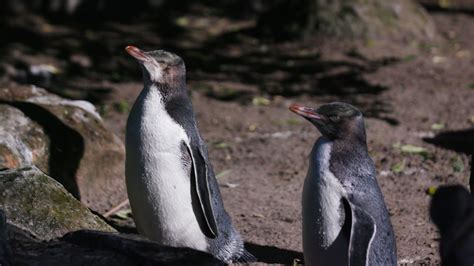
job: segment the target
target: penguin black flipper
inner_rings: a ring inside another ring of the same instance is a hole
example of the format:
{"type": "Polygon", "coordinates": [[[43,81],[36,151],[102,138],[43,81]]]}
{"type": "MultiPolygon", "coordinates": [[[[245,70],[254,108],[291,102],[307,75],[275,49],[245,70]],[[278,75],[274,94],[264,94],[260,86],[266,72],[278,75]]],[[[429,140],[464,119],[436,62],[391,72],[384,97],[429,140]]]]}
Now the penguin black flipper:
{"type": "Polygon", "coordinates": [[[206,236],[213,239],[218,237],[218,231],[216,219],[214,213],[212,206],[212,196],[209,187],[208,167],[204,155],[200,146],[194,145],[192,146],[198,146],[193,149],[188,145],[186,145],[192,161],[191,175],[192,189],[192,193],[194,193],[196,198],[199,202],[199,208],[195,211],[199,211],[201,217],[205,222],[205,224],[200,223],[201,229],[206,236]]]}
{"type": "Polygon", "coordinates": [[[345,198],[351,209],[352,217],[352,223],[349,244],[349,265],[353,266],[364,265],[368,265],[369,263],[368,259],[369,255],[371,242],[374,236],[376,229],[375,220],[361,208],[356,202],[352,202],[345,198]]]}

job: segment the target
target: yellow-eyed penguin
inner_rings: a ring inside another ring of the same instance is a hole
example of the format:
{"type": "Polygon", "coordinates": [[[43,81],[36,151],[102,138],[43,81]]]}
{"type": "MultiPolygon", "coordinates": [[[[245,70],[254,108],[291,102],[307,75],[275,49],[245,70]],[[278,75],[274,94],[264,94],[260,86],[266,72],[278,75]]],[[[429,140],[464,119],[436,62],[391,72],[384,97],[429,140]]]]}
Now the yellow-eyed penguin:
{"type": "Polygon", "coordinates": [[[466,188],[461,185],[446,185],[438,188],[432,198],[430,209],[430,215],[432,220],[438,228],[441,236],[439,252],[443,266],[455,265],[460,266],[470,266],[474,265],[474,194],[471,195],[466,188]]]}
{"type": "Polygon", "coordinates": [[[304,183],[302,204],[303,224],[303,245],[305,265],[396,265],[396,247],[394,235],[388,212],[380,189],[376,179],[376,172],[374,164],[368,153],[365,130],[362,113],[352,105],[344,103],[335,102],[312,108],[297,104],[290,105],[290,110],[309,120],[322,134],[313,147],[310,157],[309,171],[304,183]]]}
{"type": "Polygon", "coordinates": [[[177,55],[161,50],[146,52],[132,46],[127,46],[126,51],[138,61],[142,69],[144,86],[131,111],[127,122],[126,133],[126,184],[133,215],[139,233],[161,244],[178,247],[187,247],[207,252],[225,262],[255,260],[253,256],[244,249],[242,238],[233,226],[231,219],[224,208],[218,185],[209,161],[207,148],[198,131],[190,98],[187,93],[185,67],[183,60],[177,55]]]}

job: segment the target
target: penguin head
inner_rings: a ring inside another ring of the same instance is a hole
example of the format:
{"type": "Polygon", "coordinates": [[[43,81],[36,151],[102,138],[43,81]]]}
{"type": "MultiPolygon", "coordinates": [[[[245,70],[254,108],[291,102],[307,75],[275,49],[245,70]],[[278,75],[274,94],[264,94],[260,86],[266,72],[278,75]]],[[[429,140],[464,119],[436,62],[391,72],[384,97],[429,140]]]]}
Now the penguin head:
{"type": "Polygon", "coordinates": [[[362,113],[356,108],[350,104],[338,102],[333,102],[328,104],[323,105],[318,108],[307,107],[299,104],[292,104],[289,109],[299,115],[310,121],[314,125],[318,128],[322,135],[331,140],[353,137],[359,138],[365,142],[366,137],[362,113]]]}
{"type": "Polygon", "coordinates": [[[133,46],[127,46],[125,49],[127,53],[134,57],[139,63],[142,69],[144,81],[145,85],[158,84],[162,84],[170,86],[176,85],[180,86],[182,82],[185,82],[185,66],[183,60],[175,54],[162,50],[151,51],[147,52],[133,46]]]}

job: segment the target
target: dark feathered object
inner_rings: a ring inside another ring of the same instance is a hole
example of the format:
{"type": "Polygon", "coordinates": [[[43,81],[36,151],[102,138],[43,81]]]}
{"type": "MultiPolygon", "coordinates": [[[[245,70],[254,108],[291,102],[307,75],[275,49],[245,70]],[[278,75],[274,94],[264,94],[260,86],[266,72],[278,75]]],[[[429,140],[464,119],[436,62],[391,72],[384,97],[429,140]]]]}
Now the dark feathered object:
{"type": "Polygon", "coordinates": [[[451,185],[438,188],[432,200],[430,210],[431,218],[438,228],[441,236],[440,245],[440,256],[442,261],[442,265],[474,265],[474,197],[470,194],[466,188],[460,185],[451,185]]]}

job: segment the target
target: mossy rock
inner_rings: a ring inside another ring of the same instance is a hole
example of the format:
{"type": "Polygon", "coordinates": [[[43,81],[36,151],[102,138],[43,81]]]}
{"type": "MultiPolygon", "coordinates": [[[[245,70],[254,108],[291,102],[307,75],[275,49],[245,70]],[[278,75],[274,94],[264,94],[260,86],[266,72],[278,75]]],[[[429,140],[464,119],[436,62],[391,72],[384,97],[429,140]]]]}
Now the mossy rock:
{"type": "Polygon", "coordinates": [[[60,237],[69,232],[83,229],[87,229],[111,232],[116,231],[78,201],[69,193],[65,189],[61,184],[45,174],[35,167],[25,167],[25,168],[5,170],[0,172],[0,209],[4,210],[6,214],[8,223],[23,230],[28,232],[37,238],[43,240],[48,240],[60,237]]]}

